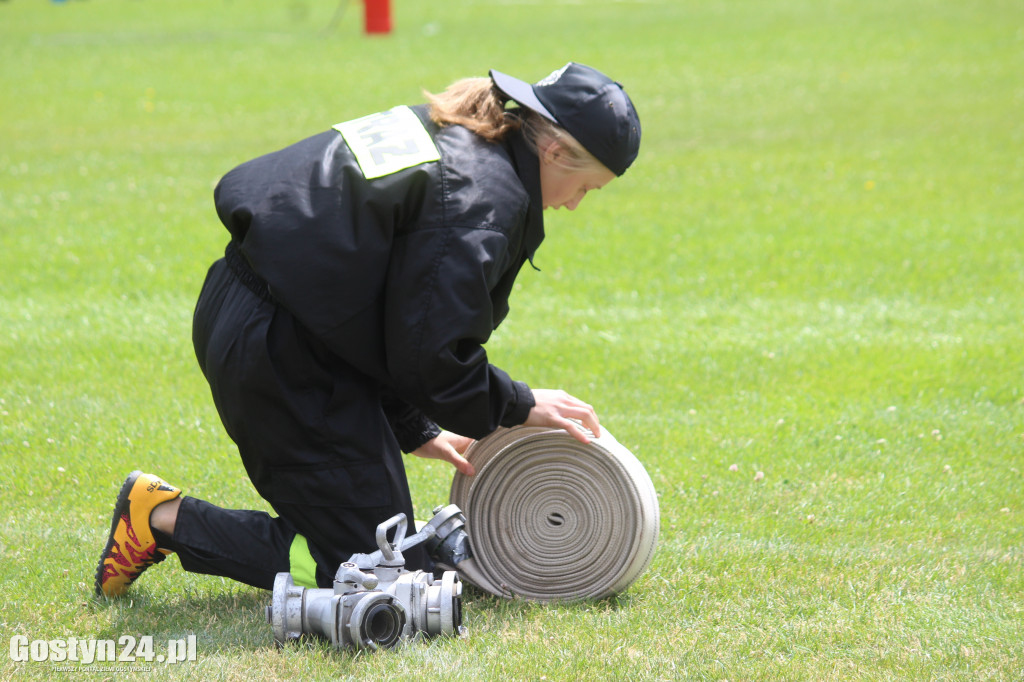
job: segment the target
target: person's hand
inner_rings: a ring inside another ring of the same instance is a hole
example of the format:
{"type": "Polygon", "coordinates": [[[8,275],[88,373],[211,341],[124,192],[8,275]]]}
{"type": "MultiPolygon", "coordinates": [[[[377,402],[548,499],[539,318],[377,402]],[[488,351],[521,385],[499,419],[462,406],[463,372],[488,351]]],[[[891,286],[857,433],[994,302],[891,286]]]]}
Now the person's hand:
{"type": "Polygon", "coordinates": [[[530,411],[527,420],[523,423],[528,426],[543,426],[563,429],[583,443],[588,443],[591,439],[580,427],[580,423],[592,432],[595,437],[600,437],[600,428],[596,412],[592,406],[560,390],[536,389],[532,391],[536,404],[530,411]]]}
{"type": "Polygon", "coordinates": [[[460,472],[471,477],[476,471],[472,465],[463,455],[470,444],[474,442],[473,439],[445,431],[444,431],[411,453],[415,456],[432,459],[438,459],[449,462],[460,472]]]}

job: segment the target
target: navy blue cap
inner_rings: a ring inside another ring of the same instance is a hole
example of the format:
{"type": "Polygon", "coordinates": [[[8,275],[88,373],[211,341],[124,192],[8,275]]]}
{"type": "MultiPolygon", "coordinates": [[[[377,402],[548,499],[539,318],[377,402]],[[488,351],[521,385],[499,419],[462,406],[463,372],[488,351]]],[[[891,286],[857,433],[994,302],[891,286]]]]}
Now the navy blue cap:
{"type": "Polygon", "coordinates": [[[621,85],[595,69],[572,61],[533,85],[492,69],[489,75],[499,91],[522,106],[534,111],[563,128],[587,150],[617,176],[621,176],[635,159],[639,150],[641,131],[639,119],[633,104],[621,85]]]}

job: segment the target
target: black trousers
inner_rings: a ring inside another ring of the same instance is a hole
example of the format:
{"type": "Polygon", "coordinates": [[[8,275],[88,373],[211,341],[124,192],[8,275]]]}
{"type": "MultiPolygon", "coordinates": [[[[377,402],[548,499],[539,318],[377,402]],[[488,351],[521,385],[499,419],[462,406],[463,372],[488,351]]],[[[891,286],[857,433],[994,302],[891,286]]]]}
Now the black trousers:
{"type": "MultiPolygon", "coordinates": [[[[401,452],[381,406],[380,388],[374,381],[327,351],[290,313],[274,303],[263,284],[243,267],[222,258],[210,268],[193,317],[193,341],[200,366],[208,381],[223,424],[237,446],[245,469],[257,491],[280,516],[275,519],[262,512],[223,509],[195,500],[184,499],[172,542],[185,570],[224,576],[262,587],[272,587],[273,575],[288,564],[288,551],[296,532],[304,537],[317,567],[317,583],[328,587],[339,565],[353,553],[374,551],[376,525],[398,513],[405,513],[411,525],[414,516],[401,452]]],[[[431,570],[432,564],[420,546],[404,552],[408,569],[431,570]]]]}
{"type": "MultiPolygon", "coordinates": [[[[257,587],[271,589],[277,573],[290,571],[289,553],[296,531],[285,519],[257,511],[224,509],[198,499],[186,496],[182,500],[173,537],[168,537],[154,530],[158,545],[175,551],[183,568],[191,572],[223,576],[257,587]]],[[[319,585],[326,586],[332,577],[317,566],[316,578],[319,585]]]]}

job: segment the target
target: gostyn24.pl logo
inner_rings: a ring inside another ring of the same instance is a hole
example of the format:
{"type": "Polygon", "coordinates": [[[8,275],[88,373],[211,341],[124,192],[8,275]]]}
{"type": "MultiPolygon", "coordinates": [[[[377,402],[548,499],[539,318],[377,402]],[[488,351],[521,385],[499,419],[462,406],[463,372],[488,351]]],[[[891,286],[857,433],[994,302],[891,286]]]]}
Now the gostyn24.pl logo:
{"type": "Polygon", "coordinates": [[[31,639],[25,635],[16,635],[10,638],[10,659],[16,662],[44,662],[56,663],[75,662],[85,665],[96,663],[135,663],[140,662],[170,664],[197,660],[196,634],[179,639],[161,640],[162,651],[156,650],[153,636],[145,635],[141,636],[123,635],[116,640],[108,639],[70,637],[65,639],[31,639]]]}

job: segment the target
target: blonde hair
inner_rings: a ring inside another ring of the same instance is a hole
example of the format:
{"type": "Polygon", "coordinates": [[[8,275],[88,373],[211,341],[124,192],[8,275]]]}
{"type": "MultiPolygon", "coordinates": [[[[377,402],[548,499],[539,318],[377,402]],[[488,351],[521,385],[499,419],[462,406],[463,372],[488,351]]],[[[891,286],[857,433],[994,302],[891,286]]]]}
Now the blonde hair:
{"type": "Polygon", "coordinates": [[[494,85],[490,78],[467,78],[455,82],[440,94],[424,93],[431,105],[430,114],[432,120],[440,126],[461,125],[484,139],[494,142],[500,141],[516,131],[520,131],[538,154],[554,140],[565,154],[558,155],[558,164],[571,170],[586,171],[605,167],[564,129],[541,115],[522,107],[510,110],[505,109],[508,100],[494,85]]]}

